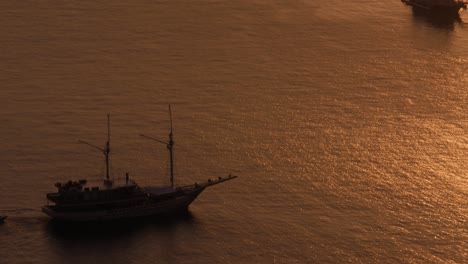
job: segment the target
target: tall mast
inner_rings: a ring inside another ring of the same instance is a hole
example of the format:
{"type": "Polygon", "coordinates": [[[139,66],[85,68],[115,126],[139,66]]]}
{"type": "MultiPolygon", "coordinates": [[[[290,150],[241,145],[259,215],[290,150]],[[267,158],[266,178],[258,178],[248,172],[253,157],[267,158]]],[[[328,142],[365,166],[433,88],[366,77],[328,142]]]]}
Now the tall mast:
{"type": "Polygon", "coordinates": [[[171,106],[169,103],[169,109],[170,123],[170,127],[169,142],[167,146],[169,150],[170,154],[170,174],[171,186],[174,187],[174,170],[173,151],[173,147],[174,143],[173,138],[173,132],[172,119],[171,106]]]}
{"type": "Polygon", "coordinates": [[[141,136],[166,145],[166,146],[169,151],[170,157],[170,175],[171,185],[172,189],[174,186],[174,167],[173,148],[174,144],[173,137],[172,115],[171,111],[171,107],[169,104],[170,129],[169,138],[169,142],[164,141],[151,137],[141,134],[139,135],[141,136]]]}
{"type": "Polygon", "coordinates": [[[79,140],[79,142],[90,146],[95,148],[102,152],[105,156],[106,174],[106,181],[108,184],[109,180],[109,162],[110,144],[110,116],[109,113],[107,117],[108,119],[108,123],[107,121],[108,129],[108,133],[107,140],[105,148],[102,148],[89,143],[81,140],[79,140]]]}
{"type": "Polygon", "coordinates": [[[106,179],[108,182],[109,178],[109,162],[110,144],[110,116],[108,113],[107,117],[108,121],[108,137],[107,139],[105,153],[104,152],[106,159],[106,179]]]}

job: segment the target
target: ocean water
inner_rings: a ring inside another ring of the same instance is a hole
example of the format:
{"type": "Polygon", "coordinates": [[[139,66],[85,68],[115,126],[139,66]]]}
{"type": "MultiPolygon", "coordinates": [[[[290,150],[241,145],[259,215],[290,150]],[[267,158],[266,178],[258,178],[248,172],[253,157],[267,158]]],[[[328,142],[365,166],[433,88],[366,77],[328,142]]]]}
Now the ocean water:
{"type": "Polygon", "coordinates": [[[466,12],[457,17],[443,18],[421,14],[397,1],[226,0],[84,1],[25,0],[0,2],[0,82],[0,165],[0,214],[10,216],[0,227],[0,263],[415,263],[465,263],[468,257],[468,69],[466,12]],[[112,137],[111,170],[113,177],[123,177],[127,171],[141,185],[168,184],[168,157],[165,147],[138,137],[139,132],[165,140],[169,127],[167,104],[172,104],[174,122],[176,166],[176,184],[182,185],[230,174],[239,175],[237,179],[208,189],[193,203],[188,216],[92,226],[66,226],[52,222],[40,210],[55,182],[75,179],[104,177],[103,155],[78,142],[78,138],[103,147],[106,137],[106,115],[110,113],[112,137]]]}

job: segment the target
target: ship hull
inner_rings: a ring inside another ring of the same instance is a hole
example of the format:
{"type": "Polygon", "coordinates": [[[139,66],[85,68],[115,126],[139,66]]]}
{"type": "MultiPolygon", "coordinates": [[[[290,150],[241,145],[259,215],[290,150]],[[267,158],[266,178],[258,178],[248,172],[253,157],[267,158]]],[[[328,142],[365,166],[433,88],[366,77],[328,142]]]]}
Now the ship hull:
{"type": "Polygon", "coordinates": [[[401,0],[401,1],[410,6],[412,6],[415,11],[420,12],[424,12],[433,14],[454,15],[455,15],[459,14],[460,10],[465,9],[466,9],[466,4],[464,3],[456,3],[448,5],[435,4],[431,5],[425,4],[424,2],[411,0],[401,0]]]}
{"type": "Polygon", "coordinates": [[[97,222],[124,219],[128,219],[146,217],[164,215],[169,215],[187,211],[189,206],[205,188],[200,188],[179,197],[162,201],[153,201],[149,200],[146,204],[135,206],[109,210],[77,211],[60,212],[55,206],[44,206],[41,210],[55,220],[74,222],[97,222]]]}

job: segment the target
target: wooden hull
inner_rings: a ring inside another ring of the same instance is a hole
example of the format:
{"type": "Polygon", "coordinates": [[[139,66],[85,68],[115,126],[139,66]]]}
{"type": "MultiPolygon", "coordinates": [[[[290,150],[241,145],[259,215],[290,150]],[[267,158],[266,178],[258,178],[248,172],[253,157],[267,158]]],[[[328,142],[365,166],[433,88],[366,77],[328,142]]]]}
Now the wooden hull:
{"type": "Polygon", "coordinates": [[[457,3],[449,4],[445,5],[439,4],[428,4],[424,2],[426,1],[404,0],[400,0],[403,2],[408,5],[412,6],[414,10],[421,12],[425,12],[430,13],[435,15],[439,14],[448,15],[455,15],[459,14],[460,10],[465,9],[466,9],[466,4],[461,2],[457,3]]]}
{"type": "Polygon", "coordinates": [[[55,206],[43,206],[42,211],[54,219],[62,221],[79,222],[96,222],[135,218],[153,216],[174,214],[180,212],[187,211],[189,206],[205,188],[201,187],[190,192],[183,196],[172,199],[161,201],[148,201],[148,204],[109,210],[79,211],[74,211],[62,212],[55,210],[55,206]]]}

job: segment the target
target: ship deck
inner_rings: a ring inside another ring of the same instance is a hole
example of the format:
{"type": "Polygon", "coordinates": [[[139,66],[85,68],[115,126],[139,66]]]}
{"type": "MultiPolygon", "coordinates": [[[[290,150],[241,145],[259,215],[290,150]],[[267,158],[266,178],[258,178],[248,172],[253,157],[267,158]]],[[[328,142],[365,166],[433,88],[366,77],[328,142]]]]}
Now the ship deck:
{"type": "Polygon", "coordinates": [[[123,178],[116,178],[108,181],[106,179],[98,180],[99,179],[88,180],[83,184],[81,184],[82,188],[93,188],[97,187],[101,190],[109,190],[124,187],[137,185],[137,184],[134,180],[130,179],[127,180],[123,178]]]}

